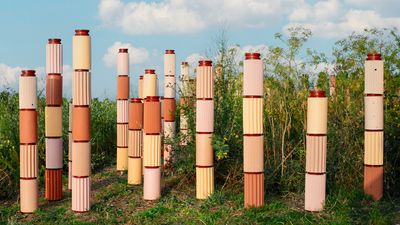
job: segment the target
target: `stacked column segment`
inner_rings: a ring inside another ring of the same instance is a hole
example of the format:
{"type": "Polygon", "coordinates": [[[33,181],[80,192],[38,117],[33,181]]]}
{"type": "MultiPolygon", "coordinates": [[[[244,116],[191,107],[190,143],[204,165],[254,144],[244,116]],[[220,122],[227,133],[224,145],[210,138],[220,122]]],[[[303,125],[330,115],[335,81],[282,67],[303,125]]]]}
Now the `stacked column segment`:
{"type": "Polygon", "coordinates": [[[379,200],[383,194],[383,175],[384,171],[383,166],[384,144],[384,95],[383,97],[384,89],[384,65],[380,54],[369,54],[365,62],[365,90],[364,94],[365,112],[365,127],[364,150],[365,151],[364,158],[364,192],[369,195],[375,200],[379,200]]]}
{"type": "MultiPolygon", "coordinates": [[[[181,65],[181,90],[180,105],[183,106],[188,103],[187,102],[189,97],[189,66],[188,62],[182,62],[181,65]]],[[[180,114],[180,133],[181,137],[180,144],[183,146],[187,145],[188,131],[188,121],[187,117],[184,112],[185,111],[181,109],[180,114]]]]}
{"type": "Polygon", "coordinates": [[[126,171],[128,168],[128,122],[129,88],[129,56],[128,49],[119,49],[117,60],[117,71],[118,75],[117,82],[117,160],[116,167],[117,171],[126,171]]]}
{"type": "Polygon", "coordinates": [[[90,124],[90,112],[91,90],[91,80],[90,76],[91,62],[91,39],[89,35],[89,30],[75,30],[75,35],[73,36],[72,45],[73,67],[74,71],[72,89],[73,94],[72,123],[72,140],[72,159],[73,163],[72,170],[72,210],[76,212],[86,212],[90,210],[90,186],[91,164],[90,124]]]}
{"type": "Polygon", "coordinates": [[[214,165],[213,160],[214,154],[211,142],[214,126],[214,103],[213,99],[214,95],[214,83],[212,61],[210,60],[200,60],[197,70],[196,105],[196,197],[199,199],[207,199],[214,191],[214,165]]]}
{"type": "MultiPolygon", "coordinates": [[[[176,93],[176,77],[175,79],[176,69],[175,67],[176,63],[176,59],[174,50],[166,50],[164,57],[164,72],[165,76],[164,81],[164,94],[163,107],[164,129],[164,138],[171,139],[175,137],[175,119],[176,99],[175,101],[176,93]]],[[[164,144],[164,164],[166,165],[170,163],[172,159],[171,158],[173,149],[171,144],[164,144]]]]}
{"type": "Polygon", "coordinates": [[[62,178],[63,156],[62,124],[62,50],[61,39],[49,39],[46,48],[46,71],[47,75],[46,82],[46,96],[45,119],[45,133],[46,137],[45,141],[46,147],[46,159],[45,182],[45,199],[52,201],[62,199],[62,178]]]}
{"type": "Polygon", "coordinates": [[[264,205],[264,166],[263,119],[263,64],[259,53],[246,53],[243,66],[244,70],[243,77],[243,138],[244,144],[243,149],[244,163],[244,204],[245,208],[252,207],[259,207],[264,205]]]}
{"type": "Polygon", "coordinates": [[[38,135],[37,118],[37,79],[34,70],[23,70],[19,82],[19,97],[20,143],[20,209],[22,213],[33,213],[38,207],[38,162],[37,139],[38,135]]]}
{"type": "Polygon", "coordinates": [[[128,184],[142,184],[142,142],[143,138],[142,134],[143,124],[143,104],[140,98],[132,98],[129,104],[129,129],[128,134],[129,138],[128,143],[128,184]]]}
{"type": "Polygon", "coordinates": [[[315,90],[311,91],[308,99],[307,116],[307,125],[306,148],[306,164],[305,187],[305,210],[310,211],[322,211],[324,206],[326,194],[326,166],[327,144],[327,121],[328,101],[324,91],[315,90]]]}
{"type": "Polygon", "coordinates": [[[145,100],[144,103],[144,113],[143,146],[143,154],[144,176],[144,185],[143,192],[145,200],[156,200],[160,198],[161,194],[161,121],[161,107],[160,98],[157,94],[157,77],[154,70],[150,69],[145,71],[143,87],[144,88],[143,92],[145,100]]]}

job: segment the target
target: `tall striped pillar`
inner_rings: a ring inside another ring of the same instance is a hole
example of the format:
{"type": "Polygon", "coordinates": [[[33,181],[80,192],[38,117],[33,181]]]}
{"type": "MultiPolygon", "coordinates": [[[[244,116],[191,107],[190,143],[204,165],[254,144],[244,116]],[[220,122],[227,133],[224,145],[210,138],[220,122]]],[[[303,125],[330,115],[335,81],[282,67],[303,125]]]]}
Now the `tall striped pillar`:
{"type": "Polygon", "coordinates": [[[383,165],[384,143],[384,99],[383,95],[384,91],[384,65],[380,54],[368,54],[365,64],[365,90],[364,94],[365,114],[365,129],[364,148],[365,152],[364,157],[364,192],[369,195],[375,200],[379,200],[383,194],[383,182],[384,170],[383,165]]]}
{"type": "Polygon", "coordinates": [[[38,135],[37,116],[37,79],[34,70],[23,70],[19,82],[19,118],[20,122],[19,126],[20,132],[20,209],[22,213],[33,213],[38,207],[38,162],[37,139],[38,135]]]}
{"type": "Polygon", "coordinates": [[[132,98],[129,104],[129,116],[128,151],[128,184],[142,184],[142,144],[143,136],[142,138],[143,120],[143,104],[140,98],[132,98]]]}
{"type": "Polygon", "coordinates": [[[69,120],[68,139],[69,142],[68,147],[68,189],[71,190],[72,190],[72,145],[73,141],[72,136],[72,109],[73,107],[72,102],[72,98],[69,103],[69,120]]]}
{"type": "MultiPolygon", "coordinates": [[[[183,106],[188,103],[187,102],[189,97],[189,66],[188,62],[182,62],[181,65],[181,78],[180,76],[181,82],[181,90],[180,105],[183,106]]],[[[180,115],[180,131],[181,137],[180,144],[183,146],[187,145],[188,127],[188,121],[187,117],[184,113],[184,110],[181,110],[180,115]]]]}
{"type": "Polygon", "coordinates": [[[128,121],[129,81],[129,58],[128,49],[122,48],[124,49],[119,49],[117,60],[117,72],[118,76],[117,81],[117,150],[116,171],[126,171],[128,168],[128,121]]]}
{"type": "MultiPolygon", "coordinates": [[[[176,59],[174,50],[166,50],[164,57],[164,72],[165,76],[164,81],[164,97],[163,106],[164,128],[164,138],[170,139],[174,138],[175,134],[175,115],[176,103],[175,99],[176,95],[176,80],[175,76],[176,72],[176,59]]],[[[172,158],[171,159],[173,149],[171,144],[164,144],[164,165],[171,164],[172,158]]]]}
{"type": "Polygon", "coordinates": [[[144,181],[143,194],[145,200],[155,200],[160,198],[161,194],[161,121],[161,109],[160,98],[157,94],[157,77],[154,70],[150,69],[145,70],[143,88],[144,86],[144,115],[143,154],[144,176],[144,181]]]}
{"type": "Polygon", "coordinates": [[[214,84],[212,62],[211,60],[200,60],[197,70],[196,107],[196,197],[199,199],[207,199],[214,191],[214,172],[213,157],[214,157],[212,145],[212,137],[214,125],[214,103],[213,99],[214,91],[214,84]]]}
{"type": "Polygon", "coordinates": [[[307,114],[307,125],[306,148],[306,163],[305,186],[305,210],[310,211],[322,211],[324,206],[326,194],[325,195],[326,179],[326,166],[327,144],[327,121],[328,101],[324,91],[315,90],[311,91],[308,99],[307,114]]]}
{"type": "Polygon", "coordinates": [[[63,64],[61,39],[49,39],[46,48],[46,71],[47,75],[46,82],[46,96],[45,119],[45,133],[46,137],[45,141],[46,147],[46,159],[45,182],[45,198],[50,201],[58,200],[62,200],[62,178],[63,156],[62,124],[62,80],[63,64]]]}
{"type": "Polygon", "coordinates": [[[252,207],[259,207],[264,205],[264,165],[263,120],[263,64],[259,53],[246,53],[243,65],[244,70],[243,75],[243,144],[244,142],[243,151],[244,179],[244,204],[245,208],[252,207]]]}
{"type": "MultiPolygon", "coordinates": [[[[144,80],[143,75],[141,75],[139,76],[138,85],[138,96],[142,103],[143,105],[144,103],[144,89],[143,84],[144,86],[144,80]]],[[[144,175],[144,171],[143,156],[144,153],[143,148],[143,122],[142,120],[142,124],[141,133],[142,139],[141,143],[142,143],[141,148],[142,158],[141,156],[142,164],[142,176],[144,175]]]]}
{"type": "Polygon", "coordinates": [[[90,185],[91,163],[90,127],[90,112],[91,90],[91,80],[90,76],[91,62],[91,40],[89,34],[89,30],[76,30],[72,40],[72,46],[73,68],[74,70],[72,88],[73,95],[72,124],[73,133],[72,134],[73,141],[72,146],[72,159],[73,163],[72,170],[72,210],[76,212],[86,212],[90,210],[90,185]]]}

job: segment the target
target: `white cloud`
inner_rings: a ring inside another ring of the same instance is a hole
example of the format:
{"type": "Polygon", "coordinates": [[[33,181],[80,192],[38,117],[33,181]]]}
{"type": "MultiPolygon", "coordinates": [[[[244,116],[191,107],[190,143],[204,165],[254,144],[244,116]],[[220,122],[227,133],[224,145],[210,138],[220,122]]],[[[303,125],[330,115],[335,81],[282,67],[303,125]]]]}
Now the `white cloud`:
{"type": "Polygon", "coordinates": [[[217,26],[223,24],[237,28],[246,27],[261,27],[274,24],[279,19],[284,18],[287,13],[293,8],[297,0],[266,1],[262,0],[204,0],[200,1],[194,0],[163,0],[150,2],[146,1],[126,2],[119,0],[102,0],[98,7],[99,17],[105,26],[122,28],[125,33],[132,34],[154,34],[177,33],[189,33],[201,31],[209,27],[217,26]]]}
{"type": "Polygon", "coordinates": [[[19,78],[22,70],[33,69],[36,71],[37,80],[38,84],[38,91],[44,90],[45,86],[44,67],[29,68],[17,66],[13,67],[3,63],[0,63],[0,89],[4,89],[9,88],[13,90],[17,91],[18,89],[19,78]]]}
{"type": "Polygon", "coordinates": [[[149,56],[150,54],[147,49],[143,48],[137,48],[133,46],[129,43],[114,42],[112,46],[107,49],[107,51],[103,57],[103,61],[107,67],[112,67],[116,66],[116,60],[119,48],[127,48],[129,53],[129,61],[131,65],[138,64],[142,64],[148,61],[149,60],[149,56]]]}

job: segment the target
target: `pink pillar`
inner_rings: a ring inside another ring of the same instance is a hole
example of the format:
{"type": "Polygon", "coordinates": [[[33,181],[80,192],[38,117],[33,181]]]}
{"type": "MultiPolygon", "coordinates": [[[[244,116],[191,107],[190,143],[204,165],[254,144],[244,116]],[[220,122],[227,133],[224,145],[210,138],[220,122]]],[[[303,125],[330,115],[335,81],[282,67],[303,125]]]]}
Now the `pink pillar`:
{"type": "Polygon", "coordinates": [[[37,139],[38,135],[37,118],[37,79],[34,70],[23,70],[19,82],[19,117],[20,125],[19,123],[20,135],[20,207],[21,213],[32,213],[38,209],[38,197],[39,193],[38,188],[38,160],[37,139]]]}
{"type": "Polygon", "coordinates": [[[91,81],[90,75],[91,63],[91,39],[89,35],[89,30],[75,30],[75,35],[73,36],[72,45],[73,68],[74,70],[72,88],[73,97],[72,120],[73,133],[72,134],[73,141],[72,146],[72,159],[73,163],[72,172],[72,210],[75,212],[86,212],[90,210],[90,185],[91,165],[90,122],[91,81]]]}
{"type": "Polygon", "coordinates": [[[384,95],[383,97],[384,89],[384,65],[380,54],[369,54],[365,62],[365,93],[364,91],[365,118],[364,161],[364,192],[369,195],[375,200],[379,200],[383,195],[383,175],[384,171],[383,166],[384,144],[384,95]]]}
{"type": "Polygon", "coordinates": [[[308,99],[307,116],[307,125],[306,148],[306,164],[305,187],[305,210],[310,211],[322,211],[325,203],[326,169],[327,139],[327,120],[328,102],[324,91],[315,90],[311,91],[308,99]]]}
{"type": "Polygon", "coordinates": [[[206,199],[214,193],[214,170],[213,157],[214,157],[212,145],[211,143],[214,125],[214,103],[213,99],[214,93],[214,83],[212,61],[210,60],[201,60],[197,69],[196,108],[196,197],[199,199],[206,199]]]}
{"type": "Polygon", "coordinates": [[[244,147],[243,145],[244,185],[244,204],[245,208],[252,207],[259,207],[264,205],[264,152],[263,119],[263,64],[259,53],[246,53],[243,65],[244,69],[243,76],[243,139],[244,147]]]}

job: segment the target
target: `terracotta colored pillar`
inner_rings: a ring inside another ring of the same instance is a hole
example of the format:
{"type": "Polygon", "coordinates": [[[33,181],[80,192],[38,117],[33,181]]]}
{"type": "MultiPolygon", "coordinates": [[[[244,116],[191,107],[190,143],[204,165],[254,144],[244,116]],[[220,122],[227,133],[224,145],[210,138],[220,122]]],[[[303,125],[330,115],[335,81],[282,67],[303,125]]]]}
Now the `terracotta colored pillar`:
{"type": "Polygon", "coordinates": [[[143,90],[145,100],[144,103],[144,121],[143,148],[144,181],[143,195],[145,200],[156,200],[160,198],[161,194],[161,121],[161,109],[160,98],[157,94],[157,77],[154,70],[150,69],[146,69],[144,77],[143,90]]]}
{"type": "Polygon", "coordinates": [[[307,125],[306,148],[306,164],[305,187],[305,210],[310,211],[322,211],[324,207],[326,194],[325,195],[326,177],[326,166],[327,144],[327,121],[328,101],[324,91],[316,90],[312,90],[308,99],[307,114],[307,125]]]}
{"type": "Polygon", "coordinates": [[[91,76],[90,72],[91,66],[91,39],[89,35],[89,30],[76,30],[72,40],[72,47],[73,67],[74,71],[72,85],[73,100],[72,117],[72,127],[73,131],[72,136],[73,140],[72,147],[72,159],[73,163],[72,170],[72,210],[76,212],[86,212],[90,210],[90,185],[91,165],[90,124],[90,112],[91,90],[91,76]]]}
{"type": "MultiPolygon", "coordinates": [[[[175,95],[176,89],[176,79],[175,77],[176,71],[175,67],[176,63],[176,59],[174,50],[166,50],[164,57],[164,72],[165,76],[164,81],[164,97],[163,106],[164,128],[164,138],[170,139],[174,138],[175,134],[175,119],[176,99],[175,101],[176,93],[175,95]]],[[[173,154],[172,144],[164,144],[164,165],[170,164],[173,159],[171,157],[173,154]]]]}
{"type": "Polygon", "coordinates": [[[365,152],[364,157],[364,192],[369,195],[375,200],[379,200],[383,195],[383,183],[384,171],[383,166],[384,144],[384,99],[383,95],[384,91],[384,65],[380,54],[368,54],[365,64],[365,90],[364,94],[365,112],[365,131],[364,148],[365,152]]]}
{"type": "Polygon", "coordinates": [[[33,213],[38,207],[38,162],[37,139],[38,135],[37,118],[37,79],[34,70],[23,70],[19,82],[19,118],[20,122],[19,126],[20,132],[20,209],[22,213],[33,213]]]}
{"type": "Polygon", "coordinates": [[[246,53],[243,65],[244,70],[243,77],[243,139],[244,147],[243,145],[244,185],[244,204],[245,208],[252,207],[259,207],[264,205],[264,159],[263,126],[263,64],[259,53],[246,53]]]}
{"type": "Polygon", "coordinates": [[[45,112],[46,158],[45,183],[45,198],[50,201],[58,200],[62,200],[62,178],[63,156],[62,124],[62,85],[63,59],[61,39],[49,39],[46,48],[46,71],[47,75],[46,82],[46,103],[45,112]]]}
{"type": "Polygon", "coordinates": [[[72,136],[72,107],[73,109],[72,98],[71,101],[69,103],[69,121],[68,138],[69,142],[68,147],[68,189],[71,190],[72,190],[72,145],[73,141],[72,136]]]}
{"type": "Polygon", "coordinates": [[[117,150],[116,171],[126,171],[128,168],[128,121],[129,81],[129,56],[128,49],[122,48],[124,49],[119,49],[117,60],[117,71],[118,75],[117,82],[117,150]]]}
{"type": "Polygon", "coordinates": [[[143,121],[143,104],[140,98],[132,98],[129,104],[129,130],[128,137],[129,135],[128,142],[128,184],[142,184],[142,143],[143,137],[142,138],[143,121]]]}
{"type": "MultiPolygon", "coordinates": [[[[180,104],[183,105],[187,104],[187,103],[189,96],[189,66],[188,62],[182,62],[181,65],[181,91],[180,104]]],[[[183,146],[187,145],[188,139],[187,141],[188,135],[188,121],[187,117],[184,113],[184,110],[181,110],[180,115],[180,131],[181,137],[180,144],[183,146]]]]}
{"type": "Polygon", "coordinates": [[[211,60],[200,60],[197,70],[196,107],[196,197],[199,199],[207,199],[214,191],[214,172],[213,157],[214,157],[212,145],[211,143],[214,125],[214,103],[213,99],[214,93],[214,84],[212,62],[211,60]]]}

